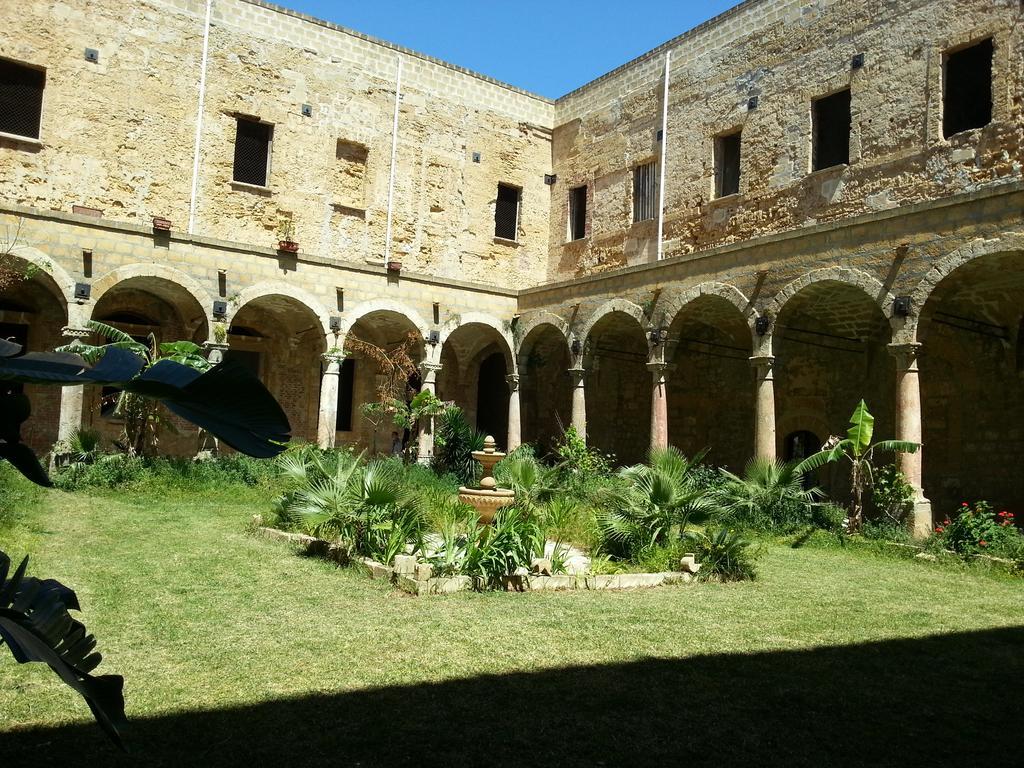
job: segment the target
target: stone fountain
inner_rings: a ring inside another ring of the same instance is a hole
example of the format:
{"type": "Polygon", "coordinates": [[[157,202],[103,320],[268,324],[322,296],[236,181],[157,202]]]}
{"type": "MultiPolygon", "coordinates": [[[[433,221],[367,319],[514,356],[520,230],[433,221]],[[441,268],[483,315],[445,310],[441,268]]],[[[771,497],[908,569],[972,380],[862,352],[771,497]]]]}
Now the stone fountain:
{"type": "Polygon", "coordinates": [[[511,490],[498,488],[492,473],[494,466],[504,458],[506,454],[495,450],[496,444],[493,436],[487,436],[484,442],[484,450],[472,452],[473,458],[481,463],[484,472],[478,488],[459,487],[459,500],[477,509],[480,524],[485,525],[492,523],[498,510],[515,502],[515,493],[511,490]]]}

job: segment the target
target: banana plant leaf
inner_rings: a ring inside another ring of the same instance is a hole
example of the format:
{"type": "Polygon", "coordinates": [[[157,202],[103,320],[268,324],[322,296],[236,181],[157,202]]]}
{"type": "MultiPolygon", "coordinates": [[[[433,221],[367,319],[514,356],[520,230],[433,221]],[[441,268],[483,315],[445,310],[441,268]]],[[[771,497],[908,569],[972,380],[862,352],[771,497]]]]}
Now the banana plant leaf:
{"type": "MultiPolygon", "coordinates": [[[[163,402],[175,414],[195,424],[242,453],[259,458],[269,458],[281,452],[290,438],[290,425],[286,415],[274,397],[250,371],[239,363],[225,361],[203,372],[169,359],[160,360],[143,371],[143,360],[129,351],[109,346],[95,365],[90,365],[77,355],[66,353],[24,353],[20,345],[0,339],[0,381],[54,385],[99,384],[118,386],[126,391],[163,402]]],[[[30,414],[29,400],[22,395],[0,393],[0,459],[6,459],[31,481],[44,486],[51,485],[46,473],[32,452],[21,442],[20,429],[30,414]]]]}
{"type": "Polygon", "coordinates": [[[161,400],[174,413],[211,433],[236,450],[258,458],[268,458],[281,453],[290,437],[290,425],[286,415],[274,397],[248,369],[239,363],[227,360],[202,373],[169,360],[161,360],[123,387],[128,391],[161,400]]]}
{"type": "Polygon", "coordinates": [[[23,352],[22,346],[0,339],[0,381],[19,383],[68,385],[90,384],[115,385],[132,379],[142,370],[143,362],[139,357],[126,350],[111,348],[95,366],[91,366],[80,356],[64,352],[23,352]]]}
{"type": "Polygon", "coordinates": [[[6,643],[17,663],[41,662],[47,664],[69,686],[84,698],[98,723],[117,746],[126,749],[120,732],[127,723],[124,710],[123,679],[120,675],[91,675],[102,659],[100,654],[95,652],[95,638],[87,632],[83,624],[71,617],[69,610],[80,611],[78,599],[72,590],[52,579],[43,580],[26,576],[28,557],[24,559],[9,579],[11,559],[0,550],[0,644],[6,643]]]}

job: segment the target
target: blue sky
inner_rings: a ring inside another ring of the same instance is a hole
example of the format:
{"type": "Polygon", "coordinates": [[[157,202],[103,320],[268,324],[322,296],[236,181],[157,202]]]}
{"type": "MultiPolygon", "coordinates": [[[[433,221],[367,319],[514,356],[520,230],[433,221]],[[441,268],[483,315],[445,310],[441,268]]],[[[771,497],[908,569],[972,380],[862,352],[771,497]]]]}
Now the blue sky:
{"type": "Polygon", "coordinates": [[[739,0],[647,0],[643,2],[600,0],[503,0],[396,0],[371,2],[347,0],[275,0],[279,4],[422,52],[546,96],[558,97],[737,4],[739,0]]]}

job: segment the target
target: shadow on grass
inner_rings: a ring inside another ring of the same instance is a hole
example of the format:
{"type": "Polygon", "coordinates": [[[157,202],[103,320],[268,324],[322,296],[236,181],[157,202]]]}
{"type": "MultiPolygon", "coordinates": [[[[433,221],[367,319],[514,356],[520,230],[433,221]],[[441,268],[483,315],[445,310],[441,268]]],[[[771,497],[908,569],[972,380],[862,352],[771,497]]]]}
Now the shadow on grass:
{"type": "Polygon", "coordinates": [[[80,725],[0,733],[0,765],[327,765],[541,765],[545,766],[648,765],[806,765],[829,766],[931,765],[1020,765],[1019,732],[1014,729],[1024,676],[1024,627],[1015,628],[798,651],[648,660],[620,664],[559,669],[265,702],[257,705],[133,720],[128,736],[134,753],[125,757],[108,746],[96,725],[80,725]]]}

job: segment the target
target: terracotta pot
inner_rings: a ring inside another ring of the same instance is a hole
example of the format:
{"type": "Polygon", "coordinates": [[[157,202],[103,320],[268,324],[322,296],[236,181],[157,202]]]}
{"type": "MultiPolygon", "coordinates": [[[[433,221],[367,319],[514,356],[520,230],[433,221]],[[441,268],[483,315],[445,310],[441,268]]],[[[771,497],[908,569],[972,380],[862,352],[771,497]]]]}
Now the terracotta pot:
{"type": "Polygon", "coordinates": [[[398,261],[389,261],[386,265],[387,271],[397,273],[401,271],[402,264],[398,261]]]}
{"type": "Polygon", "coordinates": [[[170,231],[172,227],[172,222],[168,219],[161,217],[153,217],[152,222],[154,230],[165,231],[170,231]]]}
{"type": "Polygon", "coordinates": [[[298,242],[293,241],[289,240],[280,240],[278,246],[279,244],[279,250],[290,253],[295,253],[299,250],[299,246],[298,242]]]}

